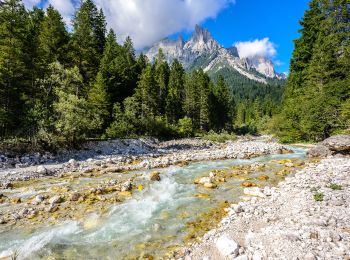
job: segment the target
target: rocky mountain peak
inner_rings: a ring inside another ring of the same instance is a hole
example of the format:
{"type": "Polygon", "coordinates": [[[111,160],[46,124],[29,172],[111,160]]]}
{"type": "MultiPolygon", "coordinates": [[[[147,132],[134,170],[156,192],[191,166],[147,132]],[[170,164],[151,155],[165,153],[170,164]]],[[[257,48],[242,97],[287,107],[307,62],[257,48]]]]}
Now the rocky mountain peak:
{"type": "Polygon", "coordinates": [[[219,73],[223,70],[228,70],[234,73],[238,73],[243,77],[262,83],[267,83],[267,78],[282,78],[275,72],[273,62],[269,59],[264,57],[240,58],[237,48],[233,46],[229,48],[224,48],[216,41],[208,30],[197,25],[192,35],[188,41],[186,41],[180,36],[177,40],[169,39],[165,39],[155,44],[145,52],[148,57],[153,62],[158,54],[158,50],[161,48],[167,59],[170,63],[175,59],[179,60],[186,69],[203,68],[209,75],[215,75],[219,73]]]}

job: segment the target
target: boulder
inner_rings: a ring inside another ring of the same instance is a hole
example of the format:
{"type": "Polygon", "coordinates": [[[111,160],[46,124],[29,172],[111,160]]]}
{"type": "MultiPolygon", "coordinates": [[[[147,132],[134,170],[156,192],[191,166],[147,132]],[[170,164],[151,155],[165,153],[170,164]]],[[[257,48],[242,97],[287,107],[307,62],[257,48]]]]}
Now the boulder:
{"type": "Polygon", "coordinates": [[[216,246],[216,247],[222,256],[229,257],[235,257],[238,255],[239,251],[239,245],[233,240],[226,235],[222,235],[217,239],[215,244],[216,246]]]}
{"type": "Polygon", "coordinates": [[[338,135],[325,139],[322,143],[321,141],[321,145],[322,145],[328,148],[328,149],[337,153],[350,153],[350,135],[338,135]]]}
{"type": "Polygon", "coordinates": [[[327,157],[331,155],[332,155],[332,151],[325,146],[320,144],[311,149],[307,152],[308,157],[314,158],[321,157],[327,157]]]}
{"type": "Polygon", "coordinates": [[[62,197],[57,195],[58,196],[55,196],[49,199],[49,203],[52,205],[60,203],[63,201],[62,197]]]}
{"type": "Polygon", "coordinates": [[[48,172],[47,168],[41,165],[37,167],[36,171],[37,173],[42,175],[46,175],[48,172]]]}
{"type": "Polygon", "coordinates": [[[206,188],[213,189],[217,187],[217,185],[209,182],[208,183],[204,183],[203,187],[204,186],[206,188]]]}
{"type": "Polygon", "coordinates": [[[153,181],[161,181],[160,173],[158,172],[152,172],[150,176],[150,180],[153,181]]]}
{"type": "Polygon", "coordinates": [[[129,180],[127,181],[122,184],[121,191],[123,192],[127,191],[131,191],[132,189],[132,184],[131,180],[129,180]]]}
{"type": "Polygon", "coordinates": [[[203,184],[204,185],[206,183],[211,183],[212,181],[210,177],[203,177],[198,180],[198,184],[203,184]]]}

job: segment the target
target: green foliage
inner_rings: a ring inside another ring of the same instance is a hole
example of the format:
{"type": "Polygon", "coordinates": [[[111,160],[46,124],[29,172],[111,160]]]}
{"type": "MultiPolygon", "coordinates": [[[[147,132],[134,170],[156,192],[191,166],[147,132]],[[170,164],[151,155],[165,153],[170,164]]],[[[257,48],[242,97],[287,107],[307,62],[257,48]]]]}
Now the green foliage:
{"type": "Polygon", "coordinates": [[[228,141],[233,141],[237,139],[237,137],[236,135],[231,133],[231,134],[225,131],[221,132],[222,133],[217,133],[212,130],[206,134],[200,137],[204,138],[203,139],[215,142],[219,142],[222,143],[228,141]]]}
{"type": "Polygon", "coordinates": [[[119,103],[115,103],[114,108],[113,119],[114,119],[111,125],[107,128],[106,133],[107,137],[112,138],[117,138],[134,137],[135,135],[135,129],[133,125],[128,120],[128,115],[123,113],[121,109],[121,107],[119,103]]]}
{"type": "Polygon", "coordinates": [[[333,190],[342,190],[342,186],[335,183],[331,183],[329,187],[333,190]]]}
{"type": "Polygon", "coordinates": [[[182,137],[191,137],[193,134],[192,120],[190,118],[186,117],[179,119],[177,126],[177,130],[178,134],[182,137]]]}
{"type": "Polygon", "coordinates": [[[315,194],[314,192],[313,198],[314,196],[314,200],[320,202],[324,200],[324,194],[321,192],[316,192],[315,194]]]}
{"type": "Polygon", "coordinates": [[[335,133],[348,128],[348,122],[346,114],[346,101],[350,96],[350,77],[349,73],[350,67],[350,46],[348,25],[350,17],[347,1],[327,1],[311,0],[309,9],[302,20],[301,37],[295,41],[295,47],[291,64],[290,74],[285,92],[285,97],[282,110],[277,121],[280,125],[276,127],[278,135],[282,140],[297,141],[305,141],[309,140],[318,141],[326,138],[335,133]]]}
{"type": "Polygon", "coordinates": [[[88,102],[84,98],[80,98],[75,95],[67,93],[61,91],[56,94],[58,94],[58,101],[54,103],[54,112],[56,113],[57,117],[55,121],[55,127],[58,135],[62,137],[70,143],[75,144],[80,141],[87,137],[87,133],[92,130],[94,130],[100,126],[99,118],[96,119],[94,115],[90,113],[89,108],[88,102]]]}

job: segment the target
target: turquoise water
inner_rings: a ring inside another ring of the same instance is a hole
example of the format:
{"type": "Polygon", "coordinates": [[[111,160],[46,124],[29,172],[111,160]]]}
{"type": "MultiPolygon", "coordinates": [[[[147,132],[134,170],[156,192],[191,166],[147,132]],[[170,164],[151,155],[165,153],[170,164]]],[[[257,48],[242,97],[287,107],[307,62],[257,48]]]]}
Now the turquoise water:
{"type": "MultiPolygon", "coordinates": [[[[200,214],[218,206],[221,201],[237,202],[242,194],[241,180],[233,178],[222,184],[216,189],[209,190],[193,184],[194,179],[207,175],[210,171],[218,169],[228,169],[234,165],[251,164],[257,162],[264,162],[270,165],[272,169],[262,174],[270,176],[270,181],[280,181],[273,172],[282,167],[269,161],[273,160],[290,159],[304,159],[305,153],[304,149],[293,148],[293,154],[263,156],[248,160],[229,160],[197,162],[184,167],[171,166],[160,170],[162,179],[160,182],[148,182],[148,176],[151,171],[146,171],[129,173],[130,176],[135,176],[139,183],[143,183],[145,187],[142,191],[135,191],[130,199],[110,207],[107,214],[101,215],[97,212],[91,212],[78,221],[66,221],[53,225],[42,225],[30,227],[0,228],[0,258],[18,252],[18,259],[115,259],[136,258],[143,255],[161,256],[172,248],[184,245],[183,238],[187,232],[186,223],[196,220],[200,214]],[[211,196],[206,199],[195,197],[201,192],[211,196]]],[[[23,195],[27,196],[39,193],[56,183],[52,182],[48,183],[39,183],[40,188],[23,195]]],[[[92,181],[100,181],[112,175],[95,178],[85,178],[78,183],[83,186],[92,181]]],[[[254,178],[263,173],[254,173],[249,177],[254,178]]],[[[253,180],[258,184],[266,184],[253,180]]],[[[63,186],[67,183],[63,182],[59,184],[63,186]]]]}

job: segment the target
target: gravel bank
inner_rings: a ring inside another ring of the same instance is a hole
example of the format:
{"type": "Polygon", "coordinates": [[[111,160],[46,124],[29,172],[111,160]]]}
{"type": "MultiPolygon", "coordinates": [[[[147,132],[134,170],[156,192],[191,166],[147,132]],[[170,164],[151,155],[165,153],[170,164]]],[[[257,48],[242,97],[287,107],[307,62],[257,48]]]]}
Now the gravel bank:
{"type": "Polygon", "coordinates": [[[245,140],[231,141],[222,144],[206,141],[199,139],[188,139],[163,142],[151,139],[117,140],[105,142],[93,143],[86,146],[84,150],[80,151],[70,151],[49,159],[44,159],[38,156],[39,159],[33,161],[29,155],[25,157],[29,161],[25,164],[17,164],[13,167],[5,162],[0,172],[0,187],[7,187],[9,182],[27,180],[48,176],[58,176],[63,173],[72,172],[90,172],[94,170],[99,170],[109,172],[156,168],[193,161],[197,161],[239,158],[250,158],[266,154],[285,153],[290,151],[285,146],[272,142],[267,142],[263,137],[262,139],[250,141],[245,140]]]}
{"type": "Polygon", "coordinates": [[[244,193],[252,195],[249,200],[230,207],[228,216],[222,221],[218,228],[207,233],[203,238],[201,242],[194,245],[187,252],[186,260],[193,259],[241,259],[303,259],[307,260],[320,259],[350,259],[350,157],[342,157],[340,158],[335,157],[324,159],[316,164],[310,164],[305,168],[299,171],[293,176],[288,177],[275,188],[266,188],[259,190],[259,188],[246,189],[244,193]]]}

